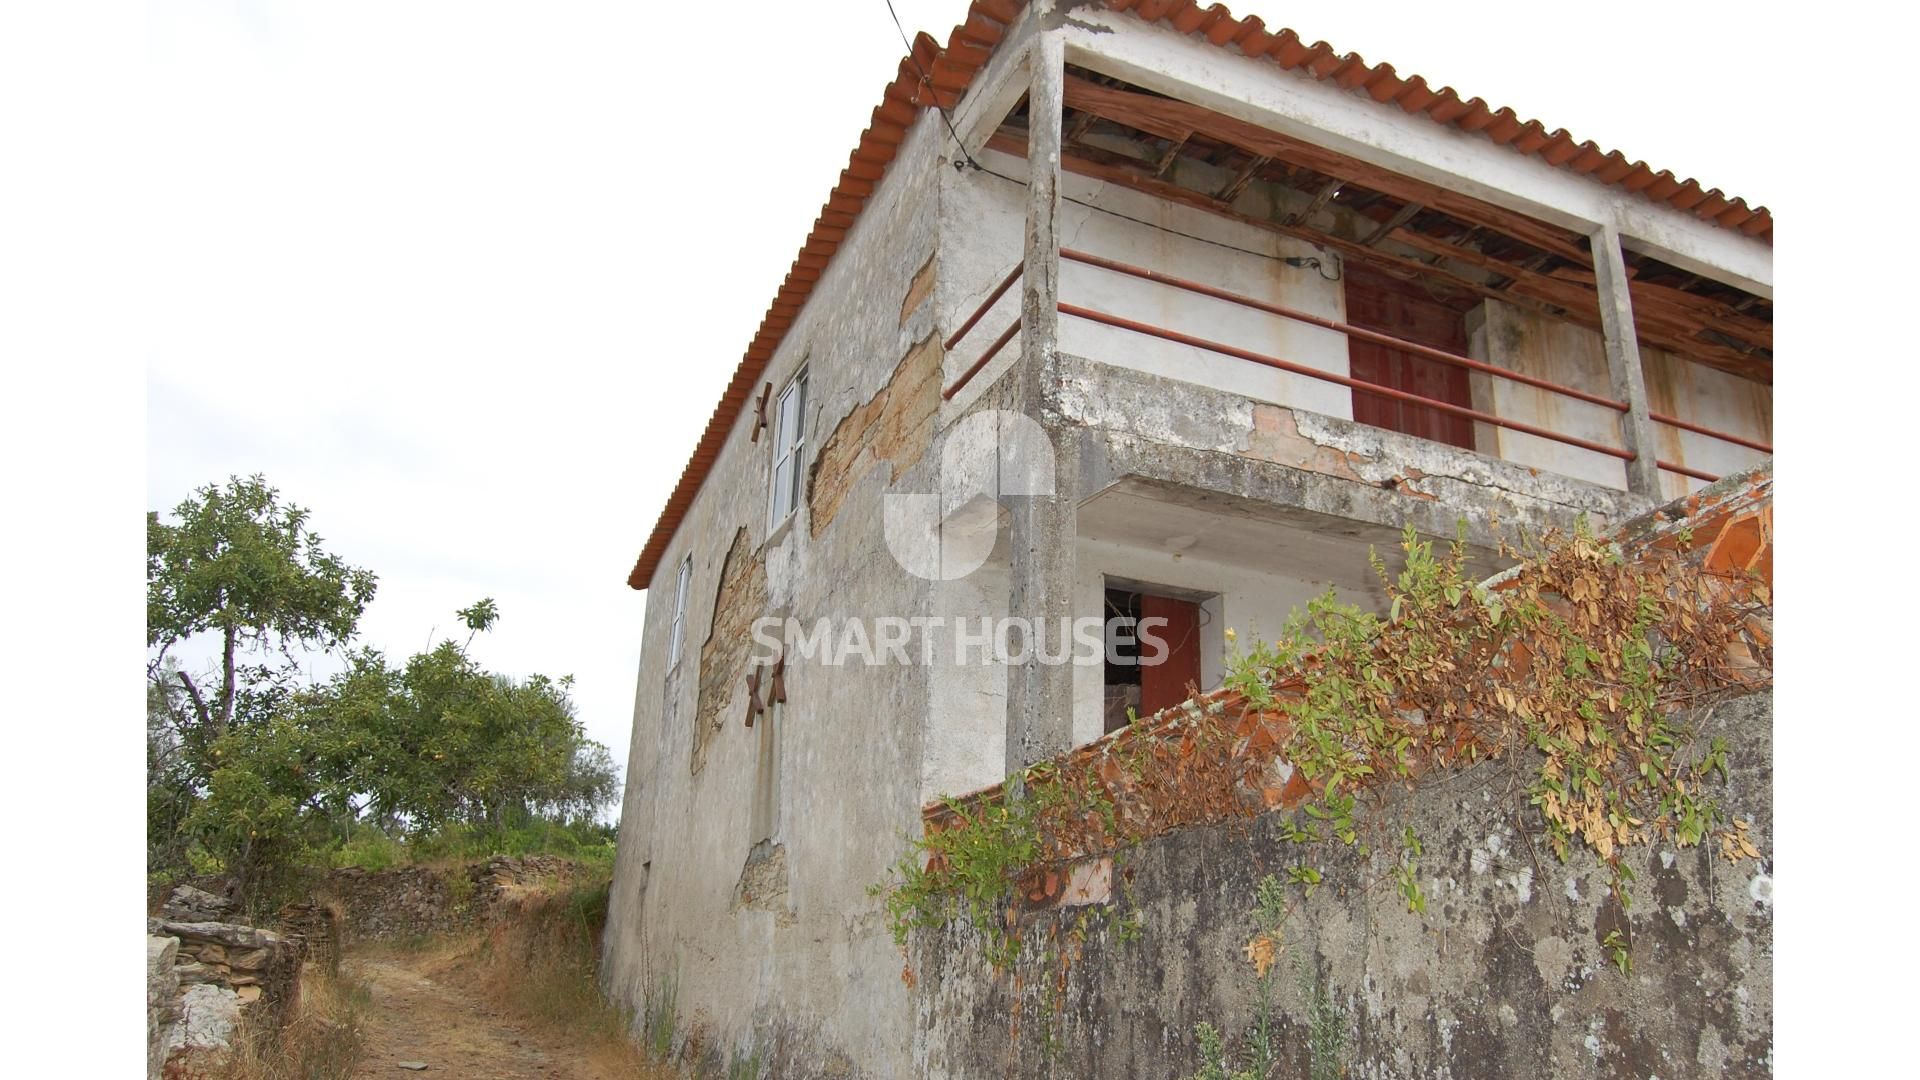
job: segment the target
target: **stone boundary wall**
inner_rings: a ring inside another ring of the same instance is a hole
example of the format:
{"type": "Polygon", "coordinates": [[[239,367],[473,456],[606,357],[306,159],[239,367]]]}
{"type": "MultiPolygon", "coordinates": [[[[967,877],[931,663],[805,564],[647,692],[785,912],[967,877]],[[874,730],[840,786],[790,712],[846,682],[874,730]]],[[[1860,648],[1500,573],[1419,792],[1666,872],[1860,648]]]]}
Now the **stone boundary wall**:
{"type": "MultiPolygon", "coordinates": [[[[1720,693],[1693,701],[1678,719],[1701,739],[1722,739],[1728,775],[1711,792],[1728,818],[1745,822],[1756,857],[1731,863],[1713,842],[1682,848],[1668,839],[1626,850],[1627,905],[1611,890],[1609,869],[1581,845],[1562,864],[1540,837],[1540,821],[1479,784],[1448,776],[1368,792],[1357,845],[1315,845],[1306,862],[1324,875],[1314,891],[1292,886],[1269,1003],[1284,1075],[1306,1075],[1315,1034],[1338,1034],[1340,1074],[1353,1077],[1687,1077],[1772,1075],[1772,766],[1771,617],[1755,614],[1727,650],[1736,680],[1720,693]],[[1414,914],[1396,884],[1404,826],[1420,839],[1416,871],[1426,911],[1414,914]],[[1326,992],[1337,1015],[1315,1027],[1308,984],[1326,992]]],[[[988,963],[981,934],[962,922],[912,936],[907,977],[916,1009],[915,1073],[926,1076],[1096,1075],[1103,1077],[1186,1077],[1202,1067],[1195,1025],[1209,1022],[1237,1050],[1258,1011],[1254,911],[1259,882],[1303,863],[1302,850],[1286,837],[1297,803],[1281,796],[1275,813],[1203,818],[1114,850],[1097,850],[1036,880],[1009,915],[1024,948],[1010,972],[988,963]]],[[[1772,582],[1772,475],[1766,464],[1629,522],[1615,534],[1622,553],[1669,548],[1767,602],[1772,582]]],[[[934,804],[923,811],[929,827],[940,827],[952,811],[934,804]]]]}
{"type": "Polygon", "coordinates": [[[337,914],[340,948],[367,941],[397,941],[482,927],[497,899],[511,888],[539,880],[571,877],[579,864],[554,856],[534,855],[520,857],[498,856],[479,862],[446,866],[406,866],[376,871],[348,868],[332,870],[315,886],[313,904],[326,906],[337,914]]]}
{"type": "Polygon", "coordinates": [[[341,920],[338,908],[328,903],[311,902],[286,904],[276,913],[276,930],[302,947],[304,960],[331,975],[338,973],[340,956],[341,920]]]}
{"type": "MultiPolygon", "coordinates": [[[[1327,881],[1289,917],[1273,1002],[1286,1075],[1306,1076],[1307,1012],[1295,965],[1303,965],[1343,1012],[1346,1075],[1356,1077],[1770,1077],[1772,1050],[1771,691],[1722,702],[1694,718],[1703,735],[1720,735],[1731,746],[1730,780],[1717,797],[1733,816],[1752,819],[1752,837],[1764,857],[1730,864],[1708,846],[1649,845],[1632,851],[1631,909],[1624,912],[1608,890],[1606,869],[1584,851],[1563,865],[1533,837],[1534,823],[1514,820],[1472,786],[1439,784],[1394,796],[1369,818],[1412,823],[1426,848],[1418,871],[1428,899],[1425,916],[1410,913],[1391,881],[1392,849],[1366,856],[1356,847],[1314,852],[1327,881]],[[1605,941],[1617,929],[1630,943],[1631,973],[1619,970],[1605,941]],[[1386,884],[1363,894],[1351,885],[1383,878],[1386,884]]],[[[1267,815],[1247,822],[1191,828],[1150,840],[1104,861],[1112,883],[1091,896],[1064,901],[1021,914],[1027,951],[1011,973],[992,970],[973,931],[951,928],[917,937],[912,952],[919,1031],[915,1052],[918,1075],[961,1077],[1056,1075],[1157,1078],[1191,1075],[1201,1065],[1193,1025],[1210,1021],[1236,1047],[1256,1012],[1255,977],[1243,949],[1255,929],[1251,916],[1257,881],[1298,861],[1297,849],[1279,833],[1286,815],[1267,815]],[[1115,925],[1128,915],[1139,918],[1139,934],[1124,942],[1115,925]]]]}

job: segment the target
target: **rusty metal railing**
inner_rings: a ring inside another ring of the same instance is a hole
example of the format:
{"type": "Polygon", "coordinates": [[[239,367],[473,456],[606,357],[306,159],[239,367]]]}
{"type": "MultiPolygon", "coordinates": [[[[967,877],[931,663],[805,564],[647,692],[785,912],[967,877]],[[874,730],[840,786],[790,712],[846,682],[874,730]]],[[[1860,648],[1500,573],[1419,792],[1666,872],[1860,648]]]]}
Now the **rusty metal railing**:
{"type": "MultiPolygon", "coordinates": [[[[944,349],[950,352],[980,321],[986,314],[1007,292],[1022,275],[1024,260],[1016,261],[1012,268],[986,298],[943,344],[944,349]]],[[[962,389],[985,367],[1020,329],[1022,320],[1018,316],[956,380],[953,384],[942,391],[942,400],[950,400],[962,389]]]]}
{"type": "MultiPolygon", "coordinates": [[[[1165,273],[1063,247],[1062,259],[1160,284],[1337,332],[1441,363],[1529,386],[1598,406],[1624,416],[1630,407],[1624,402],[1406,340],[1383,332],[1359,327],[1165,273]]],[[[1063,314],[1229,356],[1322,381],[1538,437],[1626,461],[1635,460],[1633,452],[1471,408],[1347,376],[1062,301],[1058,306],[1063,314]]],[[[1773,453],[1770,444],[1653,412],[1653,421],[1769,454],[1773,453]]],[[[1709,482],[1719,479],[1715,475],[1672,462],[1657,459],[1659,469],[1709,482]]],[[[961,332],[980,316],[978,311],[961,332]]]]}

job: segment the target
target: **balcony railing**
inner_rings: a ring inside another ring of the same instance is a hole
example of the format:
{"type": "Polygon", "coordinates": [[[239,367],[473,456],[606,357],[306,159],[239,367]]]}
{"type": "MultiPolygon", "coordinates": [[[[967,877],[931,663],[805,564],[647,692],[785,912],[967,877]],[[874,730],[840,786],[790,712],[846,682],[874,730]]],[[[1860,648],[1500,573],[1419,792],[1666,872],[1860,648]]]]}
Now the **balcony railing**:
{"type": "MultiPolygon", "coordinates": [[[[1623,448],[1552,430],[1512,418],[1407,391],[1110,313],[1062,301],[1057,308],[1064,315],[1234,358],[1297,375],[1563,444],[1624,461],[1635,461],[1635,454],[1623,448]]],[[[1060,258],[1324,329],[1494,378],[1510,381],[1613,411],[1623,424],[1627,403],[1517,371],[1440,350],[1376,330],[1355,326],[1170,274],[1064,247],[1060,258]]],[[[1773,452],[1770,444],[1654,411],[1649,417],[1657,423],[1768,454],[1773,452]]],[[[944,344],[951,351],[1020,278],[1023,266],[1017,262],[986,299],[944,344]]],[[[968,384],[1020,330],[1019,317],[942,393],[949,400],[968,384]]],[[[1710,483],[1720,477],[1676,462],[1657,460],[1659,469],[1710,483]]]]}

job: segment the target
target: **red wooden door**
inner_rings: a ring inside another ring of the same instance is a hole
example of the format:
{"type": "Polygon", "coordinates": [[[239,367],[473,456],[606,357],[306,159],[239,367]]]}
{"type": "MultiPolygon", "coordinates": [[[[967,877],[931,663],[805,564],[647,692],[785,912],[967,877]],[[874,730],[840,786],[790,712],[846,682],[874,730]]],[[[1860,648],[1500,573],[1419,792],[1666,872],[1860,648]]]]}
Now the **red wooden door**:
{"type": "Polygon", "coordinates": [[[1167,620],[1165,625],[1156,624],[1150,631],[1162,641],[1167,651],[1158,664],[1149,664],[1150,649],[1142,647],[1140,715],[1147,716],[1186,699],[1189,684],[1197,686],[1200,682],[1199,607],[1198,603],[1146,594],[1140,596],[1140,616],[1142,620],[1159,618],[1167,620]]]}
{"type": "MultiPolygon", "coordinates": [[[[1467,353],[1464,313],[1434,298],[1419,286],[1348,262],[1344,270],[1348,323],[1458,355],[1467,353]]],[[[1351,377],[1465,407],[1472,407],[1467,370],[1370,342],[1349,338],[1351,377]]],[[[1469,449],[1474,449],[1473,421],[1426,406],[1356,390],[1352,393],[1354,418],[1359,422],[1469,449]]]]}

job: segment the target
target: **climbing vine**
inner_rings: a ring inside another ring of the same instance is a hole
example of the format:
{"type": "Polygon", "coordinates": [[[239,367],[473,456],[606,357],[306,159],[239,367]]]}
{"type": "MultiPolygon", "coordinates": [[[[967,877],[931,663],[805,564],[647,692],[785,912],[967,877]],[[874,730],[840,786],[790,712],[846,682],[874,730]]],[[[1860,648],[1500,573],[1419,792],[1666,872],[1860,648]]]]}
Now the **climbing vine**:
{"type": "Polygon", "coordinates": [[[1311,846],[1341,843],[1391,852],[1389,878],[1411,912],[1426,909],[1418,874],[1423,845],[1412,828],[1390,829],[1377,812],[1390,789],[1477,770],[1481,786],[1536,822],[1546,844],[1564,862],[1584,850],[1609,867],[1620,902],[1629,903],[1625,850],[1660,838],[1684,847],[1712,841],[1729,860],[1758,855],[1745,822],[1732,819],[1712,792],[1727,776],[1728,747],[1719,739],[1698,740],[1683,720],[1692,706],[1766,682],[1770,669],[1770,597],[1765,582],[1737,572],[1708,571],[1685,551],[1645,546],[1627,557],[1618,546],[1580,529],[1502,553],[1520,561],[1516,569],[1485,584],[1470,577],[1464,542],[1437,551],[1408,529],[1397,574],[1372,557],[1386,597],[1384,616],[1341,603],[1332,592],[1312,600],[1272,641],[1242,644],[1227,630],[1232,653],[1226,685],[964,800],[947,799],[875,894],[882,895],[898,943],[913,930],[964,919],[987,934],[989,959],[1003,967],[1018,955],[1017,900],[1050,901],[1065,864],[1186,826],[1296,809],[1278,828],[1303,854],[1282,879],[1304,896],[1323,883],[1311,846]]]}
{"type": "MultiPolygon", "coordinates": [[[[1373,559],[1391,600],[1384,619],[1320,596],[1274,641],[1236,654],[1228,681],[1254,708],[1276,710],[1288,723],[1278,751],[1316,791],[1308,816],[1332,823],[1332,836],[1352,845],[1353,792],[1486,762],[1527,762],[1520,792],[1535,811],[1552,851],[1564,862],[1579,845],[1609,866],[1625,904],[1623,849],[1658,837],[1688,847],[1715,835],[1730,860],[1756,855],[1745,822],[1731,820],[1708,789],[1711,779],[1725,780],[1727,747],[1718,737],[1701,744],[1681,721],[1684,705],[1752,681],[1733,662],[1753,655],[1746,637],[1767,641],[1768,588],[1761,582],[1716,576],[1673,554],[1626,560],[1618,548],[1581,530],[1524,553],[1520,571],[1489,588],[1467,579],[1464,543],[1441,558],[1409,531],[1402,543],[1405,566],[1396,577],[1373,559]]],[[[1413,867],[1422,849],[1409,828],[1397,874],[1410,911],[1425,908],[1413,867]]],[[[1325,838],[1309,826],[1305,841],[1325,838]]]]}

